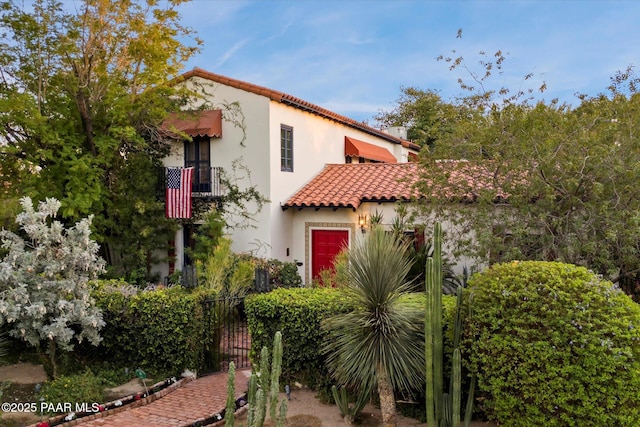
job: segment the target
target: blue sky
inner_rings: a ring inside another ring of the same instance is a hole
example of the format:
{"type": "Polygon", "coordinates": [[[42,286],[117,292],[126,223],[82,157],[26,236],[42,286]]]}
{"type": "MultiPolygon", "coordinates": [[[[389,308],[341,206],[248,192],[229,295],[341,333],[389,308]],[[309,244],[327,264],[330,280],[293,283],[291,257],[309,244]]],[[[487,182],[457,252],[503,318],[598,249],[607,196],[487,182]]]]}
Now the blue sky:
{"type": "Polygon", "coordinates": [[[553,98],[576,105],[575,92],[594,95],[605,91],[611,76],[629,65],[640,64],[640,1],[376,1],[368,0],[284,1],[243,1],[195,0],[180,8],[185,24],[195,29],[204,41],[203,51],[185,65],[185,71],[197,66],[207,70],[281,91],[358,120],[368,120],[371,125],[377,112],[392,109],[403,85],[438,91],[445,101],[461,93],[456,81],[466,74],[449,71],[446,63],[436,60],[439,54],[448,55],[454,50],[465,58],[470,68],[478,70],[479,51],[490,53],[500,50],[508,54],[503,74],[492,80],[497,85],[505,85],[513,89],[537,87],[545,81],[549,89],[541,96],[547,101],[553,98]],[[534,72],[534,78],[525,82],[523,76],[534,72]],[[457,30],[462,28],[462,38],[456,38],[457,30]]]}

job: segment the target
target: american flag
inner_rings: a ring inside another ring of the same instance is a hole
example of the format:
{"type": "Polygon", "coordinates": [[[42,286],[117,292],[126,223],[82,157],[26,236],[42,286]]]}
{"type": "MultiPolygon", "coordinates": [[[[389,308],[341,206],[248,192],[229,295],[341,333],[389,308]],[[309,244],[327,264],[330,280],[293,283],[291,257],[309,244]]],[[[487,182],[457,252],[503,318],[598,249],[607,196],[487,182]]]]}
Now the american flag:
{"type": "Polygon", "coordinates": [[[191,190],[194,168],[167,168],[166,179],[166,217],[171,218],[191,218],[192,214],[191,197],[191,190]]]}

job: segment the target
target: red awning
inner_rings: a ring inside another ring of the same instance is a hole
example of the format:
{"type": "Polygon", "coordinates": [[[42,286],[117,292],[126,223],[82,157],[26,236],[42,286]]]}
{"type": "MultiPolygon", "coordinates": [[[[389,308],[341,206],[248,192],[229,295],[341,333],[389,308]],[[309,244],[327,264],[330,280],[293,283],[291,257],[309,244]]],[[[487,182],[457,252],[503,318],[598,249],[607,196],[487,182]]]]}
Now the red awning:
{"type": "Polygon", "coordinates": [[[357,157],[361,157],[365,159],[387,163],[396,163],[397,161],[395,157],[385,148],[374,145],[369,143],[345,136],[345,156],[357,157]]]}
{"type": "Polygon", "coordinates": [[[162,129],[169,132],[177,130],[181,131],[192,137],[200,136],[217,137],[221,137],[222,133],[222,119],[221,110],[208,110],[206,111],[187,111],[170,113],[161,126],[162,129]]]}

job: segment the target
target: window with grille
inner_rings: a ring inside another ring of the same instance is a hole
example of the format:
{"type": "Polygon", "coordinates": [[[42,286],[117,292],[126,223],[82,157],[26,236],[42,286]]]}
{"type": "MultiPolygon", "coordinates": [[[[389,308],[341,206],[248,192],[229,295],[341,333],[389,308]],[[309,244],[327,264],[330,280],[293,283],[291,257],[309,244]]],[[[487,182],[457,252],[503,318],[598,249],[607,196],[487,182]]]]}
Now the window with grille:
{"type": "Polygon", "coordinates": [[[285,125],[281,125],[281,170],[288,172],[293,172],[293,128],[285,125]]]}

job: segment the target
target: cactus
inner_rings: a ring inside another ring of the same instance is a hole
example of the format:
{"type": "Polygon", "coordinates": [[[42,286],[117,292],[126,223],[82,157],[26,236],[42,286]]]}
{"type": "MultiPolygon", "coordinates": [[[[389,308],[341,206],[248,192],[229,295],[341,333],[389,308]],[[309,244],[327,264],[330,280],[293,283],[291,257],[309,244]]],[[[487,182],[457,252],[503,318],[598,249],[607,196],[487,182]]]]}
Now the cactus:
{"type": "Polygon", "coordinates": [[[234,362],[230,362],[229,366],[227,386],[227,397],[225,413],[225,427],[234,427],[236,406],[235,397],[235,366],[234,362]]]}
{"type": "Polygon", "coordinates": [[[452,383],[451,404],[450,406],[451,410],[451,426],[459,426],[460,422],[461,394],[461,354],[459,348],[455,348],[453,353],[452,370],[452,377],[451,381],[452,383]]]}
{"type": "MultiPolygon", "coordinates": [[[[427,427],[458,427],[460,422],[461,404],[461,385],[462,381],[461,368],[460,336],[462,327],[461,305],[463,292],[463,287],[458,287],[457,307],[454,325],[454,349],[452,361],[452,373],[449,393],[443,393],[443,349],[442,326],[442,293],[443,285],[442,262],[442,229],[440,224],[436,223],[434,227],[433,242],[433,256],[428,258],[426,264],[425,285],[427,297],[427,308],[425,316],[425,329],[426,399],[427,427]]],[[[475,381],[475,376],[471,384],[469,398],[465,412],[465,426],[469,425],[470,421],[475,381]]]]}
{"type": "Polygon", "coordinates": [[[281,334],[277,332],[274,338],[272,361],[270,395],[269,397],[270,401],[270,415],[271,419],[276,420],[276,415],[279,393],[279,378],[281,374],[282,346],[281,334]]]}
{"type": "MultiPolygon", "coordinates": [[[[270,417],[274,422],[276,427],[283,427],[285,423],[287,408],[286,399],[282,399],[279,412],[276,416],[276,411],[279,392],[279,377],[281,373],[282,359],[282,339],[281,332],[277,331],[274,338],[271,375],[269,375],[269,353],[267,348],[263,347],[261,354],[260,366],[260,370],[257,374],[253,372],[250,377],[248,391],[248,402],[249,408],[247,418],[247,427],[262,427],[266,418],[268,405],[270,408],[270,417]]],[[[230,404],[230,399],[235,399],[235,383],[229,380],[227,394],[227,409],[230,404]]],[[[233,422],[229,423],[229,418],[227,415],[225,425],[227,427],[233,426],[233,422]]],[[[229,376],[231,375],[231,363],[229,376]]],[[[233,374],[235,376],[235,366],[233,374]]]]}
{"type": "Polygon", "coordinates": [[[259,393],[256,397],[257,419],[256,417],[257,426],[261,426],[266,418],[266,413],[267,409],[266,400],[269,396],[268,394],[269,388],[269,376],[268,374],[270,370],[269,359],[269,350],[265,345],[262,349],[260,359],[260,367],[258,377],[259,388],[258,392],[262,392],[263,396],[260,396],[265,399],[265,404],[258,399],[259,393]]]}
{"type": "MultiPolygon", "coordinates": [[[[432,302],[433,341],[434,363],[433,362],[434,376],[434,394],[435,402],[443,402],[443,350],[442,327],[442,295],[443,283],[442,260],[442,229],[440,223],[434,224],[433,249],[433,258],[434,266],[433,271],[432,302]]],[[[435,412],[437,419],[442,419],[442,405],[436,403],[435,408],[435,412]]]]}
{"type": "Polygon", "coordinates": [[[331,389],[333,397],[343,417],[348,424],[351,424],[360,412],[362,411],[368,400],[368,393],[364,392],[360,392],[357,399],[352,407],[349,403],[346,388],[341,387],[339,392],[337,387],[334,384],[331,389]]]}
{"type": "Polygon", "coordinates": [[[425,320],[425,352],[426,374],[426,388],[425,392],[426,398],[427,427],[434,427],[438,425],[435,413],[435,404],[436,400],[434,394],[434,376],[433,361],[434,357],[433,344],[434,337],[433,330],[433,324],[432,320],[433,314],[432,288],[434,280],[433,277],[434,263],[432,258],[428,258],[426,265],[426,283],[427,305],[425,320]]]}
{"type": "Polygon", "coordinates": [[[264,423],[266,416],[266,412],[267,400],[266,395],[263,389],[259,388],[257,392],[255,400],[256,404],[255,420],[253,424],[247,426],[249,427],[262,427],[264,423]]]}
{"type": "Polygon", "coordinates": [[[427,298],[427,306],[425,318],[425,351],[426,373],[426,386],[427,426],[432,427],[439,426],[443,411],[443,400],[442,325],[442,254],[441,250],[442,238],[442,232],[440,224],[436,223],[434,227],[433,244],[433,256],[427,259],[425,279],[426,279],[425,287],[427,298]]]}
{"type": "Polygon", "coordinates": [[[465,412],[464,426],[469,427],[471,422],[473,406],[473,401],[475,389],[476,377],[475,372],[472,376],[468,397],[466,405],[465,412]]]}
{"type": "Polygon", "coordinates": [[[287,403],[287,402],[284,398],[281,402],[279,413],[277,418],[276,419],[276,427],[284,427],[286,423],[287,403]]]}

